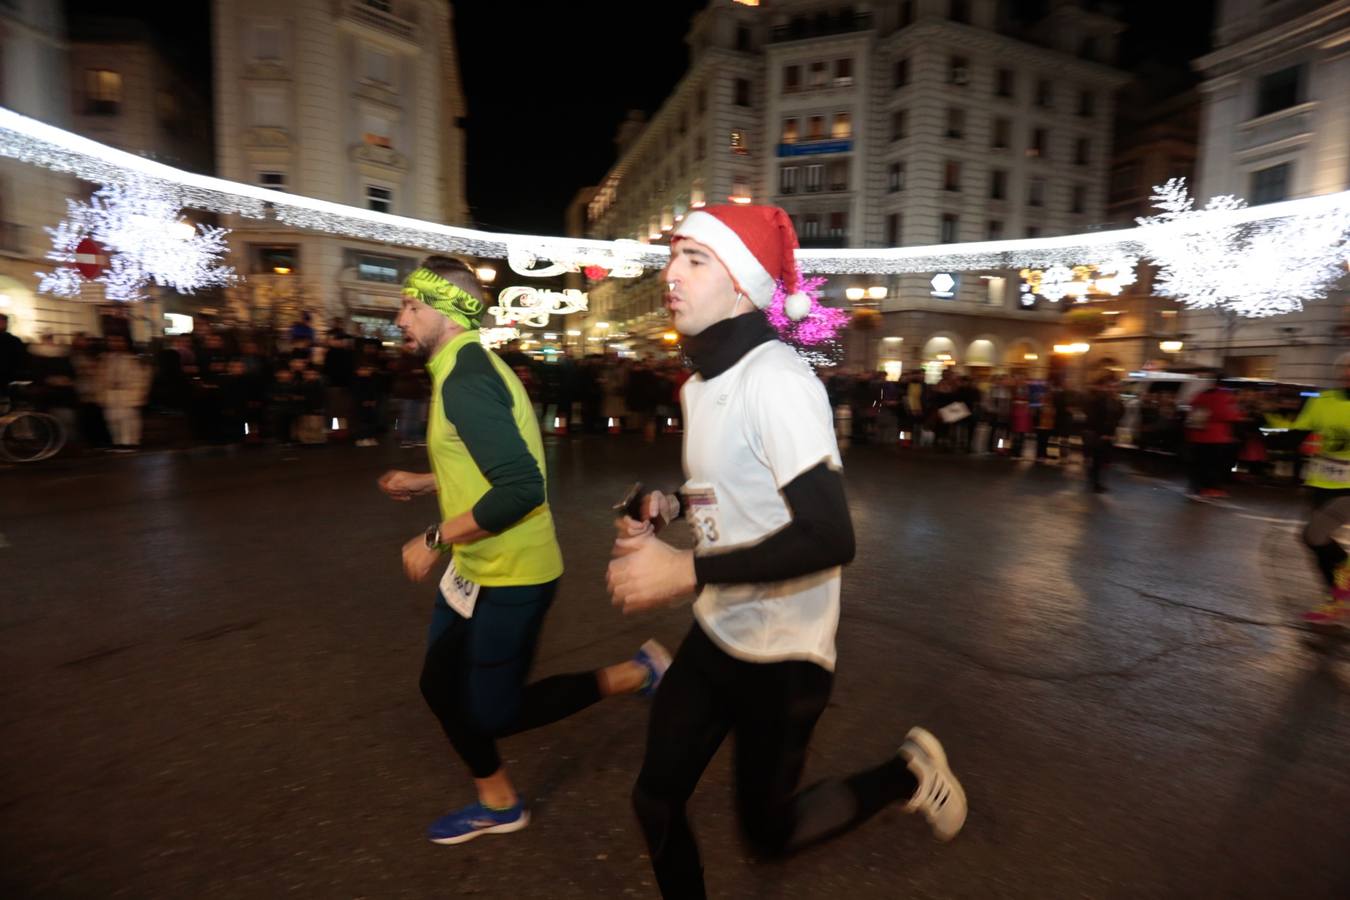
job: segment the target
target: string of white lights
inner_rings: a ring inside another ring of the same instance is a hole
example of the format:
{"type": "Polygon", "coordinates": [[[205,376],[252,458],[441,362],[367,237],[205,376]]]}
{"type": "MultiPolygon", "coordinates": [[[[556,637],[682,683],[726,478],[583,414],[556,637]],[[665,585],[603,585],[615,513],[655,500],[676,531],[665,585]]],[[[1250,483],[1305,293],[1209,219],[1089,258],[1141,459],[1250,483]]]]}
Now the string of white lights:
{"type": "MultiPolygon", "coordinates": [[[[538,256],[541,247],[558,256],[554,261],[571,269],[578,259],[624,260],[651,269],[661,268],[668,258],[668,247],[627,241],[603,241],[550,236],[499,234],[393,215],[187,172],[113,148],[0,107],[0,155],[102,184],[118,184],[137,178],[159,184],[179,205],[260,219],[271,218],[294,227],[433,251],[506,259],[516,247],[538,256]]],[[[803,274],[892,274],[979,271],[1077,265],[1120,256],[1149,257],[1149,246],[1215,227],[1229,227],[1350,210],[1350,191],[1221,212],[1152,226],[1042,238],[879,249],[800,250],[796,256],[803,274]]]]}

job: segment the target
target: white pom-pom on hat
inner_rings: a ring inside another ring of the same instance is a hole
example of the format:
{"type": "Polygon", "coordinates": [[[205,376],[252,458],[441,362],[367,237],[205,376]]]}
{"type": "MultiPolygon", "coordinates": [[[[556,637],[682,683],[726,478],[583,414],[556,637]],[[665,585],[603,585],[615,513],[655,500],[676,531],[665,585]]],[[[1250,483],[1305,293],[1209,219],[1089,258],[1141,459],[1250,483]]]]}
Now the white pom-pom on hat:
{"type": "Polygon", "coordinates": [[[811,301],[808,295],[799,291],[791,294],[786,297],[784,305],[784,311],[791,321],[800,321],[810,313],[811,301]]]}

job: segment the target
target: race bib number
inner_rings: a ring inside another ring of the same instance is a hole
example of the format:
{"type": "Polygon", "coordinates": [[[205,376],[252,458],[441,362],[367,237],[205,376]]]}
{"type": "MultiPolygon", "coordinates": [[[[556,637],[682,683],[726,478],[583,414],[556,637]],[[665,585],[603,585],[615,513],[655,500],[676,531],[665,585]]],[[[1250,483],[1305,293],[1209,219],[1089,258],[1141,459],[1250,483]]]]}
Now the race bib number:
{"type": "Polygon", "coordinates": [[[1350,460],[1341,460],[1323,456],[1319,456],[1313,459],[1311,463],[1312,468],[1311,477],[1320,481],[1345,484],[1350,484],[1350,460]]]}
{"type": "Polygon", "coordinates": [[[439,589],[447,604],[465,619],[471,619],[481,586],[458,573],[453,558],[439,584],[439,589]]]}
{"type": "Polygon", "coordinates": [[[696,487],[687,485],[684,489],[684,499],[687,506],[686,517],[694,531],[697,543],[701,547],[715,546],[721,539],[718,517],[717,497],[712,486],[696,487]]]}

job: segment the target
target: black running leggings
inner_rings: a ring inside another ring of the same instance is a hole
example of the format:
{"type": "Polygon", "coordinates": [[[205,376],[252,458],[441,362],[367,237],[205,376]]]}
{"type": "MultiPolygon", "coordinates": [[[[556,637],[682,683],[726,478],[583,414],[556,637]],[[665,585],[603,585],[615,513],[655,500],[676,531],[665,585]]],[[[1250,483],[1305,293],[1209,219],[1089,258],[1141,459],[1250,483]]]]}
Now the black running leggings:
{"type": "Polygon", "coordinates": [[[559,586],[556,580],[540,585],[481,588],[471,620],[462,618],[437,594],[420,683],[421,692],[456,751],[477,779],[490,777],[501,767],[495,739],[558,721],[602,699],[595,671],[557,675],[526,685],[543,620],[559,586]]]}
{"type": "Polygon", "coordinates": [[[1319,571],[1328,587],[1335,588],[1335,573],[1337,568],[1347,560],[1347,554],[1335,537],[1341,526],[1350,522],[1350,490],[1313,488],[1311,492],[1313,511],[1303,534],[1304,541],[1315,557],[1319,571]]]}
{"type": "Polygon", "coordinates": [[[740,824],[754,854],[762,858],[781,857],[854,828],[891,803],[913,796],[918,782],[899,755],[874,768],[840,779],[826,779],[803,791],[797,790],[811,733],[830,696],[833,675],[812,662],[751,663],[726,654],[695,624],[680,648],[657,693],[651,713],[643,765],[633,793],[634,806],[645,835],[657,881],[664,898],[702,898],[706,896],[699,852],[686,813],[686,805],[701,775],[729,731],[735,734],[735,785],[740,824]]]}

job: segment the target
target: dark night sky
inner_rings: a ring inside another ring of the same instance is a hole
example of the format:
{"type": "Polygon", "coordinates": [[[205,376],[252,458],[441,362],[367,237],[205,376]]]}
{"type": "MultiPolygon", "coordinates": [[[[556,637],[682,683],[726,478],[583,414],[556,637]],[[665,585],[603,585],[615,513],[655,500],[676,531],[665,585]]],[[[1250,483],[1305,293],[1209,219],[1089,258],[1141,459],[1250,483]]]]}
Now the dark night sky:
{"type": "MultiPolygon", "coordinates": [[[[492,230],[561,233],[564,210],[580,187],[597,182],[614,160],[613,135],[629,108],[654,112],[684,72],[688,61],[684,38],[692,14],[704,6],[707,0],[680,0],[530,4],[498,0],[463,0],[455,5],[456,36],[467,101],[467,179],[471,213],[478,225],[492,230]],[[635,10],[640,7],[643,19],[639,26],[635,10]]],[[[1128,29],[1122,38],[1122,68],[1134,70],[1149,60],[1180,68],[1208,49],[1215,0],[1129,0],[1120,4],[1128,29]]],[[[205,0],[65,0],[69,16],[85,12],[137,17],[151,23],[166,45],[203,79],[210,79],[209,6],[205,0]]],[[[1048,0],[1012,0],[1011,7],[1022,18],[1033,17],[1048,0]]]]}

